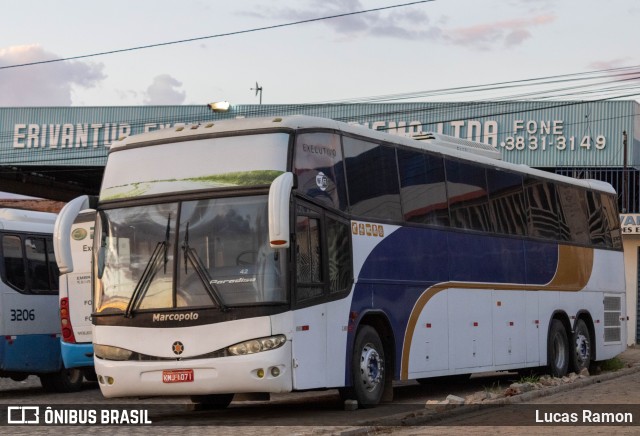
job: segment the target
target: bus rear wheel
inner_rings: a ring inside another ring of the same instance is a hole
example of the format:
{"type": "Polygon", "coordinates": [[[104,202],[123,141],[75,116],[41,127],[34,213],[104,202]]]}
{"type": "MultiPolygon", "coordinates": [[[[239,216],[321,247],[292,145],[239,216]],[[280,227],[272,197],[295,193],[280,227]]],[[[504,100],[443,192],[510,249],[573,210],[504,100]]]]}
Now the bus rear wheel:
{"type": "Polygon", "coordinates": [[[568,369],[570,356],[569,345],[566,331],[561,321],[557,319],[553,319],[550,325],[549,329],[547,347],[547,367],[549,374],[555,377],[562,377],[566,374],[568,369]]]}
{"type": "Polygon", "coordinates": [[[592,357],[592,347],[589,330],[586,324],[582,319],[578,319],[575,324],[574,331],[572,337],[570,359],[571,369],[577,373],[586,368],[589,368],[592,357]]]}
{"type": "Polygon", "coordinates": [[[63,393],[68,392],[76,392],[81,390],[83,385],[83,374],[82,370],[75,368],[68,369],[64,368],[56,373],[39,375],[41,384],[46,392],[59,392],[63,393]]]}
{"type": "Polygon", "coordinates": [[[191,401],[196,404],[198,409],[204,410],[219,409],[224,409],[228,407],[233,400],[234,394],[212,394],[208,395],[195,395],[190,397],[191,401]]]}
{"type": "Polygon", "coordinates": [[[364,325],[358,331],[355,341],[351,367],[353,384],[352,389],[353,395],[358,402],[359,406],[364,408],[376,406],[382,398],[385,385],[385,358],[383,344],[376,330],[372,326],[364,325]]]}

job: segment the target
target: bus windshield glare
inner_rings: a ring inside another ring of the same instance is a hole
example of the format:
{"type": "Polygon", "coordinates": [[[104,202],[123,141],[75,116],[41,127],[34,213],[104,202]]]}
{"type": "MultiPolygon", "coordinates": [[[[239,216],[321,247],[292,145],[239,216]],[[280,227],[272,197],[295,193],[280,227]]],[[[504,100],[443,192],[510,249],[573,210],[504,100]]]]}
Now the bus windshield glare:
{"type": "Polygon", "coordinates": [[[104,210],[100,215],[95,232],[97,252],[95,260],[98,273],[95,292],[97,313],[121,313],[131,317],[140,310],[203,308],[217,308],[224,311],[234,306],[287,302],[284,255],[269,247],[268,230],[267,196],[240,197],[198,200],[104,210]]]}

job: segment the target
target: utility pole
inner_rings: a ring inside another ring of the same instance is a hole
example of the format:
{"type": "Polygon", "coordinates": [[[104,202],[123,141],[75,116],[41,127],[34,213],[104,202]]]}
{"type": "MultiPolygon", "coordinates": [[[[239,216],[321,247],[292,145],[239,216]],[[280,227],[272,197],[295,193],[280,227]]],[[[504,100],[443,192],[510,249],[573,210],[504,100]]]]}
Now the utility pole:
{"type": "Polygon", "coordinates": [[[622,204],[622,213],[628,213],[628,205],[629,203],[628,198],[630,190],[628,188],[627,160],[628,150],[627,134],[626,129],[623,133],[623,185],[622,189],[623,193],[622,204]]]}

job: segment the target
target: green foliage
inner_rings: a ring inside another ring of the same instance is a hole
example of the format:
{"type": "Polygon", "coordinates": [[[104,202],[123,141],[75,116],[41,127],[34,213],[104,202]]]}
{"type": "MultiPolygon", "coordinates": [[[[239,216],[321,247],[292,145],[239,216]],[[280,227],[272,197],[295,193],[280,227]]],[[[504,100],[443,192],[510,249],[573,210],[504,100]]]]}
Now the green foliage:
{"type": "Polygon", "coordinates": [[[518,383],[522,384],[525,383],[530,383],[534,384],[539,382],[540,381],[540,377],[539,376],[534,374],[530,374],[530,375],[523,376],[519,379],[518,383]]]}
{"type": "Polygon", "coordinates": [[[617,357],[614,357],[614,358],[601,362],[600,365],[602,371],[616,371],[625,367],[625,365],[623,361],[617,357]]]}

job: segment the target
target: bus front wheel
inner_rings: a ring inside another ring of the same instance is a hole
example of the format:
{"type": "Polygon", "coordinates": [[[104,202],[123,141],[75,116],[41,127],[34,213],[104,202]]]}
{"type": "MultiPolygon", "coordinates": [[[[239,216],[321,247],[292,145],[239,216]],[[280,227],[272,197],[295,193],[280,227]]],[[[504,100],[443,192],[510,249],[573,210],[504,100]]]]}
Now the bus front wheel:
{"type": "Polygon", "coordinates": [[[351,368],[353,385],[351,390],[360,407],[372,407],[378,404],[382,398],[385,385],[385,358],[383,344],[376,330],[372,326],[364,325],[359,329],[355,339],[354,349],[351,368]]]}
{"type": "Polygon", "coordinates": [[[553,319],[550,325],[549,330],[547,348],[547,368],[551,376],[556,377],[563,377],[567,373],[570,357],[569,344],[566,331],[561,321],[557,319],[553,319]]]}

